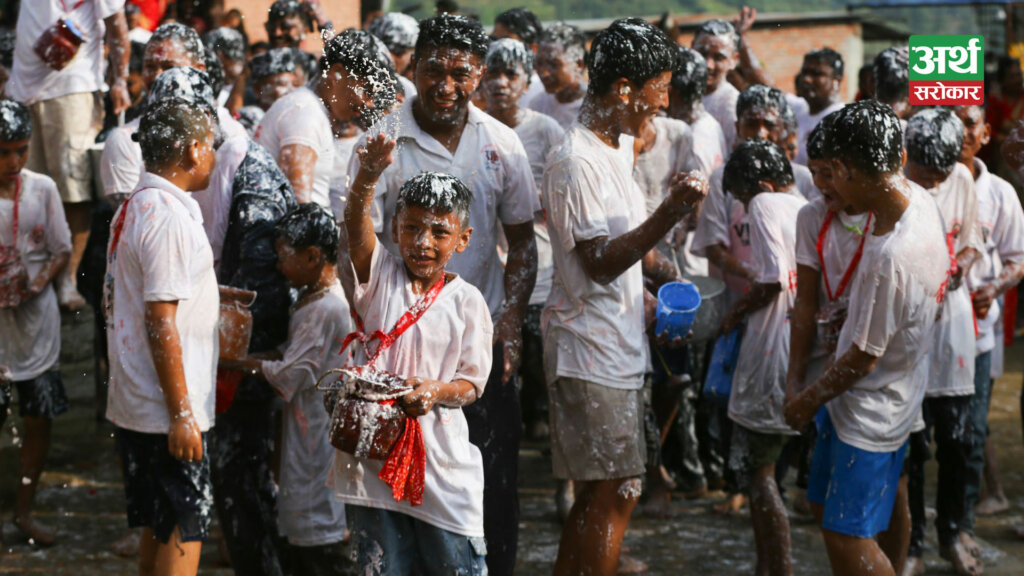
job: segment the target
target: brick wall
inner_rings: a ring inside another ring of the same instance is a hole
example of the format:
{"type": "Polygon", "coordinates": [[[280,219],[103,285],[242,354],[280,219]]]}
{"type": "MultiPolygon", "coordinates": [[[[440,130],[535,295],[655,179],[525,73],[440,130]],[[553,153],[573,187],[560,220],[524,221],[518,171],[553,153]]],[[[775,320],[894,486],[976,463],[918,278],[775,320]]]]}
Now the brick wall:
{"type": "MultiPolygon", "coordinates": [[[[245,17],[245,27],[251,41],[255,42],[266,39],[264,24],[266,20],[266,12],[274,0],[225,0],[225,11],[234,8],[239,9],[245,17]]],[[[355,0],[320,0],[328,16],[332,21],[336,29],[341,30],[351,27],[359,27],[360,23],[359,13],[360,3],[355,0]]],[[[318,53],[320,49],[319,40],[311,35],[303,44],[303,48],[311,52],[318,53]]]]}
{"type": "MultiPolygon", "coordinates": [[[[842,54],[846,70],[841,90],[842,99],[848,102],[853,100],[857,90],[857,72],[863,63],[863,44],[860,23],[815,23],[806,25],[790,24],[775,27],[755,28],[748,33],[748,41],[777,86],[786,91],[795,92],[794,79],[802,64],[803,55],[812,50],[828,46],[842,54]]],[[[692,34],[683,33],[679,39],[680,43],[689,46],[692,42],[692,34]]]]}

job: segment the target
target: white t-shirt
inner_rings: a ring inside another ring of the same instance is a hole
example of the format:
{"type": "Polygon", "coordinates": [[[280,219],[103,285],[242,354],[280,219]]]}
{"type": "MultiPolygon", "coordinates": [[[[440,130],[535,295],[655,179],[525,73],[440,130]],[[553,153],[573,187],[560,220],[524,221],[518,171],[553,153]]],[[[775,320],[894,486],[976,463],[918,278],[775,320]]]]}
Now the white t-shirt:
{"type": "Polygon", "coordinates": [[[285,400],[283,431],[283,443],[278,502],[278,522],[282,533],[293,546],[319,546],[343,541],[346,528],[343,504],[333,497],[333,491],[326,485],[334,464],[335,450],[329,440],[330,416],[324,408],[323,395],[315,386],[319,377],[328,371],[345,365],[349,357],[339,353],[344,339],[353,329],[348,305],[340,284],[336,281],[326,293],[306,305],[294,310],[289,321],[288,340],[280,348],[283,356],[281,360],[262,362],[262,369],[269,383],[285,400]]]}
{"type": "MultiPolygon", "coordinates": [[[[928,397],[969,395],[974,393],[974,367],[975,345],[973,311],[968,288],[962,284],[959,289],[948,293],[942,303],[942,315],[934,330],[934,339],[929,357],[928,397]]],[[[942,216],[947,239],[952,238],[954,255],[967,248],[972,248],[982,253],[984,248],[977,220],[978,203],[972,176],[966,167],[958,163],[948,178],[934,188],[927,190],[937,205],[942,216]]],[[[947,265],[950,258],[947,250],[947,265]]]]}
{"type": "Polygon", "coordinates": [[[216,163],[211,175],[208,187],[204,190],[193,193],[192,197],[199,205],[202,216],[203,226],[212,249],[216,268],[219,263],[230,218],[230,211],[233,198],[233,187],[236,172],[248,152],[249,140],[247,136],[228,138],[216,151],[216,163]]]}
{"type": "Polygon", "coordinates": [[[332,171],[330,183],[330,198],[332,214],[343,215],[344,206],[343,199],[346,195],[351,184],[351,178],[355,176],[348,173],[351,158],[360,139],[361,132],[355,136],[334,139],[334,167],[332,171]]]}
{"type": "Polygon", "coordinates": [[[804,198],[808,201],[823,197],[821,193],[814,184],[812,175],[808,167],[802,164],[795,163],[791,163],[791,166],[794,178],[794,184],[804,198]]]}
{"type": "Polygon", "coordinates": [[[100,166],[100,176],[106,196],[126,195],[132,192],[137,184],[144,169],[140,145],[132,140],[132,135],[137,132],[140,124],[140,117],[121,126],[114,128],[110,131],[104,144],[100,166]]]}
{"type": "Polygon", "coordinates": [[[845,104],[841,102],[834,102],[821,111],[816,114],[811,114],[808,107],[798,109],[794,108],[798,124],[798,147],[797,156],[795,162],[804,165],[808,165],[808,160],[806,148],[809,134],[820,122],[824,117],[843,108],[845,104]]]}
{"type": "MultiPolygon", "coordinates": [[[[514,130],[522,143],[528,157],[537,191],[541,189],[544,170],[548,154],[564,140],[564,131],[555,120],[545,115],[526,108],[520,108],[520,119],[514,130]]],[[[534,229],[538,255],[538,261],[536,282],[528,304],[533,305],[543,305],[550,293],[554,270],[550,239],[545,218],[542,212],[538,212],[534,219],[534,229]]]]}
{"type": "Polygon", "coordinates": [[[414,98],[419,94],[413,81],[402,75],[397,75],[397,78],[403,89],[404,93],[404,98],[407,100],[414,98]]]}
{"type": "Polygon", "coordinates": [[[142,27],[136,27],[129,30],[128,35],[130,41],[135,43],[146,44],[152,36],[152,32],[142,27]]]}
{"type": "Polygon", "coordinates": [[[170,423],[168,411],[157,375],[145,328],[145,303],[178,301],[176,322],[181,344],[184,372],[192,414],[201,431],[206,431],[212,426],[214,418],[214,386],[218,355],[219,296],[211,249],[204,230],[199,206],[189,195],[166,180],[151,173],[145,173],[139,183],[138,192],[117,211],[114,224],[122,211],[127,211],[114,259],[108,266],[108,274],[112,279],[105,297],[113,316],[107,319],[110,372],[107,418],[117,426],[142,433],[168,434],[170,423]]]}
{"type": "MultiPolygon", "coordinates": [[[[14,381],[32,380],[55,366],[59,359],[61,346],[60,317],[56,295],[51,282],[35,297],[14,308],[0,308],[0,364],[10,368],[14,381]]],[[[71,235],[66,220],[61,199],[55,184],[49,177],[23,169],[21,173],[21,188],[18,201],[18,230],[17,249],[31,282],[52,256],[71,253],[71,235]]],[[[12,247],[14,201],[9,199],[0,199],[0,247],[12,247]]]]}
{"type": "Polygon", "coordinates": [[[93,92],[105,89],[104,77],[106,66],[104,55],[105,19],[121,11],[125,5],[125,0],[86,0],[76,7],[78,0],[32,0],[22,3],[18,17],[13,66],[6,88],[6,95],[27,105],[71,94],[93,92]],[[85,39],[74,58],[60,72],[51,68],[34,52],[34,45],[44,32],[62,18],[71,21],[85,39]]]}
{"type": "MultiPolygon", "coordinates": [[[[1009,182],[989,172],[982,161],[975,159],[975,190],[978,202],[978,212],[977,219],[984,247],[980,257],[972,266],[966,279],[969,289],[973,291],[999,277],[1005,264],[1024,261],[1024,212],[1015,190],[1009,182]]],[[[976,351],[980,354],[991,350],[1002,349],[1002,338],[996,338],[1001,317],[998,302],[994,302],[986,318],[977,320],[978,338],[976,351]]],[[[992,371],[1002,375],[1001,366],[994,366],[992,371]]]]}
{"type": "Polygon", "coordinates": [[[723,79],[715,91],[703,97],[703,103],[705,108],[712,117],[717,120],[724,134],[728,150],[732,151],[736,140],[736,132],[735,125],[737,120],[736,105],[740,93],[731,83],[723,79]]]}
{"type": "MultiPolygon", "coordinates": [[[[132,121],[111,130],[105,142],[101,158],[100,175],[105,195],[110,196],[120,194],[125,196],[134,190],[145,168],[140,144],[132,139],[132,135],[139,130],[141,118],[137,118],[132,121]]],[[[244,128],[223,108],[217,108],[218,120],[226,142],[238,138],[248,139],[248,135],[244,128]]],[[[231,170],[232,175],[237,166],[231,170]]]]}
{"type": "Polygon", "coordinates": [[[730,152],[720,125],[706,110],[702,110],[698,118],[691,126],[693,138],[693,153],[697,167],[709,177],[718,167],[723,165],[730,152]]]}
{"type": "MultiPolygon", "coordinates": [[[[384,462],[357,458],[345,452],[336,452],[334,485],[338,498],[346,503],[396,511],[457,534],[472,537],[483,537],[483,465],[480,450],[469,441],[468,425],[461,408],[436,405],[429,413],[418,418],[422,431],[426,454],[425,486],[422,505],[413,507],[408,501],[396,502],[388,485],[377,477],[384,462]]],[[[456,275],[447,282],[436,300],[417,322],[398,338],[377,360],[376,367],[406,377],[420,377],[449,382],[459,379],[472,382],[478,396],[484,393],[492,361],[492,324],[485,300],[477,289],[456,275]]],[[[354,295],[356,312],[363,318],[366,331],[391,330],[400,317],[420,300],[421,296],[413,292],[403,262],[377,243],[373,253],[369,282],[357,286],[354,295]]],[[[356,363],[365,362],[363,350],[356,349],[356,363]]]]}
{"type": "Polygon", "coordinates": [[[553,382],[559,377],[577,378],[618,389],[641,389],[648,360],[648,353],[644,331],[643,280],[639,261],[610,283],[600,284],[588,276],[576,247],[578,242],[604,237],[613,239],[637,227],[646,217],[643,195],[632,176],[633,156],[633,137],[620,136],[618,149],[608,146],[586,127],[576,122],[567,132],[564,143],[551,153],[545,173],[542,198],[547,215],[555,266],[554,282],[542,319],[545,370],[548,381],[553,382]]]}
{"type": "MultiPolygon", "coordinates": [[[[817,244],[829,210],[823,197],[809,202],[801,209],[797,219],[796,252],[797,264],[814,269],[821,274],[818,284],[818,308],[823,309],[830,301],[825,282],[827,274],[828,284],[838,301],[849,300],[853,276],[840,295],[839,290],[844,276],[849,269],[862,240],[867,241],[863,235],[866,231],[867,213],[854,216],[841,212],[835,214],[823,238],[821,258],[818,253],[817,244]],[[822,258],[825,269],[822,274],[822,258]]],[[[823,373],[828,359],[828,354],[822,339],[819,335],[815,340],[805,373],[805,385],[813,384],[823,373]]]]}
{"type": "Polygon", "coordinates": [[[918,188],[911,187],[908,206],[892,232],[881,236],[869,235],[865,243],[864,254],[850,287],[850,305],[847,318],[839,337],[836,356],[841,357],[853,346],[879,359],[876,368],[851,388],[828,403],[827,408],[841,441],[870,452],[893,452],[905,442],[920,411],[926,388],[927,362],[923,361],[931,342],[940,291],[949,271],[949,256],[945,246],[942,219],[934,203],[918,188]]]}
{"type": "Polygon", "coordinates": [[[317,154],[311,177],[312,191],[312,200],[323,207],[330,208],[329,191],[330,182],[334,167],[334,140],[328,111],[318,96],[308,87],[303,86],[276,101],[267,112],[256,131],[255,140],[265,148],[280,163],[281,150],[288,145],[301,145],[309,148],[317,154]]]}
{"type": "Polygon", "coordinates": [[[728,410],[730,419],[748,429],[765,434],[797,434],[785,422],[783,415],[789,354],[790,336],[789,313],[796,296],[796,230],[793,224],[806,201],[792,194],[780,193],[760,193],[749,202],[749,219],[757,284],[781,284],[781,290],[771,303],[755,311],[748,317],[739,353],[728,410]]]}
{"type": "Polygon", "coordinates": [[[665,198],[671,178],[678,172],[696,169],[695,160],[693,156],[693,138],[690,127],[683,121],[658,116],[653,119],[656,139],[651,148],[636,158],[633,175],[645,197],[646,215],[652,214],[665,198]]]}
{"type": "MultiPolygon", "coordinates": [[[[423,171],[432,171],[450,174],[460,179],[474,195],[470,213],[470,224],[473,228],[473,235],[466,251],[453,256],[447,268],[483,292],[492,316],[496,321],[504,299],[504,270],[497,254],[498,238],[501,233],[499,225],[515,225],[531,222],[540,207],[528,157],[517,135],[513,130],[470,104],[467,124],[454,154],[418,126],[413,114],[414,100],[408,100],[400,109],[385,117],[383,124],[370,130],[372,134],[381,130],[396,137],[398,143],[393,153],[394,162],[383,172],[376,187],[373,216],[378,238],[391,253],[398,254],[397,246],[392,241],[391,222],[394,217],[399,190],[404,182],[423,171]]],[[[359,165],[359,156],[353,153],[348,174],[357,174],[359,165]]],[[[357,146],[363,146],[366,138],[364,134],[357,146]]],[[[342,212],[335,212],[337,218],[343,218],[342,212]]],[[[334,206],[343,206],[343,202],[336,202],[334,206]]]]}
{"type": "MultiPolygon", "coordinates": [[[[556,120],[563,130],[568,130],[571,125],[576,121],[583,102],[583,96],[577,99],[567,103],[559,102],[554,95],[546,92],[541,92],[530,101],[529,108],[533,110],[548,116],[556,120]]],[[[586,92],[585,86],[584,93],[586,92]]]]}

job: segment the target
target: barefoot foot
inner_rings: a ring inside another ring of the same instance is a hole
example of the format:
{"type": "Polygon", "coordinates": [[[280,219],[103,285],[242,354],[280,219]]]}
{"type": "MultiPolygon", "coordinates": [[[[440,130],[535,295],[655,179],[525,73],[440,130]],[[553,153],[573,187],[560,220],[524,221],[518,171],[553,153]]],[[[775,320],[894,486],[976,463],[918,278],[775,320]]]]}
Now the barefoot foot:
{"type": "Polygon", "coordinates": [[[746,499],[744,495],[740,494],[730,494],[724,502],[714,505],[714,509],[718,514],[729,515],[738,514],[746,504],[746,499]]]}
{"type": "Polygon", "coordinates": [[[125,558],[135,557],[138,553],[141,540],[141,536],[138,530],[133,530],[114,542],[110,546],[111,552],[118,556],[125,558]]]}
{"type": "Polygon", "coordinates": [[[558,480],[555,495],[556,508],[558,516],[563,523],[566,519],[574,503],[575,497],[573,485],[572,481],[564,480],[558,480]]]}
{"type": "Polygon", "coordinates": [[[978,503],[975,508],[975,513],[979,516],[989,516],[1001,513],[1009,509],[1010,505],[1008,500],[1003,494],[987,496],[978,503]]]}
{"type": "Polygon", "coordinates": [[[971,555],[961,540],[957,539],[951,546],[940,547],[940,556],[951,563],[956,573],[962,576],[979,576],[983,571],[983,564],[981,560],[971,555]]]}
{"type": "Polygon", "coordinates": [[[617,574],[639,574],[647,572],[649,570],[649,566],[644,562],[636,558],[624,554],[620,554],[617,574]]]}
{"type": "Polygon", "coordinates": [[[974,539],[971,535],[965,532],[960,532],[959,535],[960,540],[968,552],[972,556],[976,558],[980,558],[982,553],[981,547],[974,539]]]}
{"type": "Polygon", "coordinates": [[[925,573],[925,565],[921,557],[908,556],[900,576],[923,576],[925,573]]]}
{"type": "Polygon", "coordinates": [[[24,517],[15,517],[14,524],[29,543],[36,546],[45,547],[49,547],[55,544],[56,540],[53,532],[47,527],[29,516],[24,517]]]}

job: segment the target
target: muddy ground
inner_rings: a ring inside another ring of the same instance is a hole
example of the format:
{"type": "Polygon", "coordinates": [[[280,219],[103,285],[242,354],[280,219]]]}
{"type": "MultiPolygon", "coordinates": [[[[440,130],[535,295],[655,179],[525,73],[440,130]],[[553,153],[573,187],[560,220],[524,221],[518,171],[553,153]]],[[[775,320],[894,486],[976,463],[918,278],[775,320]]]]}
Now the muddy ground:
{"type": "MultiPolygon", "coordinates": [[[[0,516],[3,520],[4,550],[0,555],[0,574],[42,574],[87,576],[135,574],[134,560],[119,558],[108,551],[108,545],[126,532],[122,486],[110,424],[96,421],[92,372],[91,313],[65,316],[63,372],[73,409],[55,422],[54,443],[38,497],[37,515],[58,531],[59,545],[49,549],[35,549],[20,539],[9,519],[17,480],[17,451],[14,431],[21,426],[16,414],[0,434],[0,516]]],[[[711,512],[711,500],[681,501],[673,503],[675,514],[671,520],[654,520],[635,515],[624,542],[632,555],[649,562],[651,575],[701,574],[705,576],[748,575],[753,572],[754,550],[748,516],[726,518],[711,512]]],[[[997,442],[1003,477],[1012,506],[1009,512],[995,517],[979,519],[977,531],[985,550],[986,574],[1024,575],[1024,544],[1010,529],[1024,522],[1024,457],[1018,401],[1021,387],[1024,343],[1007,351],[1007,374],[996,385],[991,418],[992,433],[997,442]]],[[[521,452],[520,492],[522,511],[517,575],[550,574],[556,552],[560,527],[555,514],[550,464],[543,445],[526,443],[521,452]]],[[[827,561],[818,531],[807,519],[793,518],[792,536],[795,574],[808,576],[828,573],[827,561]]],[[[930,526],[925,560],[930,574],[952,574],[937,554],[934,531],[930,526]]],[[[216,546],[205,546],[200,574],[225,575],[232,573],[217,561],[216,546]]],[[[929,485],[929,502],[934,499],[933,480],[929,485]]]]}

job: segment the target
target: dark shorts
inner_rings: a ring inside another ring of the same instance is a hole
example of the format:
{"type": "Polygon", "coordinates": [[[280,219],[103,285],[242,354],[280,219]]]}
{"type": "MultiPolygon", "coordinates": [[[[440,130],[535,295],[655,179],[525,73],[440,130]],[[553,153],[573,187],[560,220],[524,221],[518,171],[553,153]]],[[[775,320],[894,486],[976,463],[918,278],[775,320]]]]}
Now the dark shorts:
{"type": "MultiPolygon", "coordinates": [[[[20,416],[38,417],[51,419],[68,411],[70,407],[59,371],[55,370],[50,370],[31,380],[13,382],[13,387],[17,387],[18,395],[20,416]]],[[[11,401],[11,390],[0,383],[0,424],[6,418],[7,408],[11,401]]]]}
{"type": "Polygon", "coordinates": [[[745,492],[749,489],[751,478],[756,470],[772,465],[778,460],[786,444],[792,436],[757,432],[734,423],[732,432],[728,462],[729,467],[735,475],[740,492],[745,492]]]}
{"type": "Polygon", "coordinates": [[[170,455],[168,448],[168,436],[164,434],[149,434],[115,428],[115,438],[121,458],[126,496],[129,527],[149,527],[160,542],[168,543],[176,525],[180,530],[182,542],[202,541],[208,537],[213,502],[206,434],[203,434],[203,459],[198,462],[181,462],[170,455]]]}

